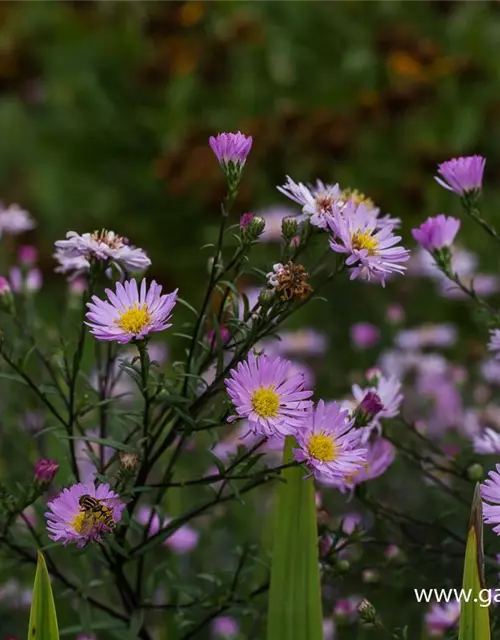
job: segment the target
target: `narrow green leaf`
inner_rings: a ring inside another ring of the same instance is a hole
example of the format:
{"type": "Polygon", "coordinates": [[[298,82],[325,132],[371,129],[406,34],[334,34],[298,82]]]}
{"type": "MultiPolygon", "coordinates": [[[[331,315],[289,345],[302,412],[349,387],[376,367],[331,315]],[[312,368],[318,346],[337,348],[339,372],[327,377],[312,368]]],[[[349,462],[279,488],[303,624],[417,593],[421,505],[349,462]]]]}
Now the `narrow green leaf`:
{"type": "Polygon", "coordinates": [[[59,633],[55,605],[52,591],[50,578],[43,554],[39,550],[33,593],[29,622],[29,627],[28,640],[59,640],[59,633]]]}
{"type": "MultiPolygon", "coordinates": [[[[299,467],[292,467],[284,470],[283,475],[286,482],[280,484],[277,490],[277,505],[275,516],[267,630],[267,640],[323,640],[322,621],[316,513],[313,478],[304,479],[304,470],[299,467]]],[[[293,461],[292,448],[297,445],[292,437],[286,437],[283,464],[293,461]]]]}
{"type": "Polygon", "coordinates": [[[483,535],[482,504],[479,485],[476,485],[472,506],[467,541],[463,578],[463,592],[467,597],[462,600],[461,607],[459,629],[459,640],[490,640],[490,633],[489,612],[483,597],[486,591],[481,594],[481,590],[486,590],[484,576],[483,535]]]}

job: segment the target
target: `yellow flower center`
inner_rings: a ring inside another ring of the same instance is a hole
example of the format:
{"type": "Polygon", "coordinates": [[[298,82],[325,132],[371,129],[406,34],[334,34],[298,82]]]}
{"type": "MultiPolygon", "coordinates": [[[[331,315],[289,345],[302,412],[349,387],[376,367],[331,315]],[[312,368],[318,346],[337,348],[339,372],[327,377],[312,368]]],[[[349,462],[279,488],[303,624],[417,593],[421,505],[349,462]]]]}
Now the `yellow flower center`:
{"type": "Polygon", "coordinates": [[[254,411],[264,418],[278,417],[278,411],[280,403],[280,396],[276,392],[273,386],[268,387],[262,387],[256,390],[252,396],[251,401],[254,411]]]}
{"type": "Polygon", "coordinates": [[[151,320],[151,315],[148,310],[146,305],[138,305],[136,304],[124,312],[120,313],[120,317],[117,321],[118,326],[125,331],[132,334],[137,334],[149,324],[151,320]]]}
{"type": "Polygon", "coordinates": [[[78,533],[82,533],[84,526],[84,522],[86,518],[86,514],[83,510],[77,514],[73,520],[72,519],[71,525],[75,530],[78,533]]]}
{"type": "Polygon", "coordinates": [[[352,235],[352,245],[354,249],[361,250],[366,249],[369,255],[374,255],[379,247],[379,242],[373,237],[369,233],[357,232],[352,235]]]}
{"type": "Polygon", "coordinates": [[[334,460],[336,456],[336,449],[333,438],[327,435],[322,431],[321,433],[312,435],[309,440],[308,449],[309,454],[316,459],[322,462],[329,462],[334,460]]]}
{"type": "Polygon", "coordinates": [[[373,200],[361,192],[355,189],[345,189],[342,193],[343,198],[346,200],[351,200],[356,206],[362,203],[369,209],[374,209],[375,207],[373,200]]]}

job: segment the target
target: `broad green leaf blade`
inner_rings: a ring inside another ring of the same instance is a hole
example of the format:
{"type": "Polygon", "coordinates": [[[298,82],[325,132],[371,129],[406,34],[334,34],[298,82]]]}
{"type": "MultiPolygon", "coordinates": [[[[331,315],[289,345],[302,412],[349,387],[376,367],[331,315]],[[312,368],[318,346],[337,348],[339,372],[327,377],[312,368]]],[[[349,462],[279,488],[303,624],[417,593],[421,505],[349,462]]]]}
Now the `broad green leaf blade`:
{"type": "MultiPolygon", "coordinates": [[[[314,484],[312,477],[304,481],[304,470],[298,466],[284,470],[283,476],[287,481],[280,484],[277,490],[277,502],[275,517],[267,631],[267,640],[322,640],[322,615],[320,587],[317,529],[314,484]]],[[[293,437],[286,437],[283,464],[290,462],[293,458],[292,448],[296,446],[293,437]]]]}
{"type": "Polygon", "coordinates": [[[43,554],[39,550],[30,615],[28,640],[59,640],[59,634],[57,618],[50,578],[43,554]]]}
{"type": "MultiPolygon", "coordinates": [[[[489,609],[481,599],[481,592],[485,588],[484,572],[483,539],[482,504],[479,485],[476,485],[472,506],[466,548],[463,581],[463,593],[471,596],[466,599],[462,599],[459,626],[459,640],[490,640],[489,609]]],[[[487,600],[483,596],[483,601],[487,600]]]]}

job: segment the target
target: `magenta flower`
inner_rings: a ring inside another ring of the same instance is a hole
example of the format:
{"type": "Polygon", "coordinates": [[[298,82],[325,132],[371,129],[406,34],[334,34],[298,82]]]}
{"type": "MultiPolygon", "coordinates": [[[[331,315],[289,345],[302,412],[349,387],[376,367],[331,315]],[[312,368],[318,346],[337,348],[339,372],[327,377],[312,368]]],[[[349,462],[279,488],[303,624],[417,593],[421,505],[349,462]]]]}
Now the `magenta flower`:
{"type": "Polygon", "coordinates": [[[496,465],[496,471],[490,471],[489,476],[480,487],[483,500],[483,518],[486,523],[496,525],[492,528],[494,532],[500,535],[500,465],[496,465]]]}
{"type": "Polygon", "coordinates": [[[305,389],[305,381],[302,373],[291,373],[292,362],[278,358],[270,358],[265,355],[256,356],[250,352],[247,361],[239,363],[237,367],[231,370],[229,376],[225,381],[227,392],[236,410],[236,414],[227,419],[229,423],[237,419],[248,418],[249,431],[264,436],[279,436],[294,435],[299,428],[303,427],[307,409],[311,407],[313,402],[309,400],[313,392],[305,389]]]}
{"type": "Polygon", "coordinates": [[[435,637],[440,637],[444,636],[446,632],[457,624],[460,616],[460,603],[457,601],[452,601],[443,604],[437,603],[432,604],[429,611],[425,617],[426,624],[429,635],[435,637]]]}
{"type": "Polygon", "coordinates": [[[359,322],[351,326],[350,333],[351,340],[355,347],[359,349],[365,349],[370,348],[376,345],[380,339],[380,332],[379,328],[372,324],[367,322],[359,322]]]}
{"type": "Polygon", "coordinates": [[[25,245],[18,248],[18,259],[21,264],[27,266],[33,266],[37,262],[38,256],[38,249],[34,246],[29,245],[25,245]]]}
{"type": "Polygon", "coordinates": [[[142,280],[139,291],[135,278],[122,284],[119,281],[116,285],[116,293],[107,288],[105,291],[109,301],[103,301],[96,296],[92,296],[92,301],[87,304],[89,311],[86,315],[87,320],[86,324],[91,327],[91,333],[99,340],[111,341],[115,340],[123,344],[135,340],[143,339],[152,332],[163,331],[172,325],[168,323],[177,298],[177,289],[169,294],[161,295],[162,287],[153,280],[147,290],[146,279],[142,280]]]}
{"type": "Polygon", "coordinates": [[[57,461],[42,458],[36,463],[35,468],[35,477],[36,481],[42,484],[50,483],[55,476],[59,468],[57,461]]]}
{"type": "Polygon", "coordinates": [[[430,252],[443,249],[451,246],[460,227],[461,221],[450,216],[448,217],[441,214],[434,217],[430,217],[418,228],[412,230],[412,236],[424,249],[430,252]]]}
{"type": "Polygon", "coordinates": [[[215,137],[211,136],[209,140],[210,147],[216,156],[219,163],[226,172],[231,166],[241,172],[252,146],[253,141],[251,136],[247,136],[238,131],[237,133],[221,133],[215,137]]]}
{"type": "Polygon", "coordinates": [[[484,157],[477,155],[464,157],[452,159],[443,163],[438,166],[438,172],[442,178],[436,177],[434,178],[441,186],[462,196],[473,192],[477,192],[481,190],[484,169],[486,161],[484,157]]]}
{"type": "Polygon", "coordinates": [[[218,616],[213,620],[211,628],[213,636],[217,638],[235,638],[239,633],[239,625],[237,621],[233,618],[228,616],[218,616]]]}
{"type": "Polygon", "coordinates": [[[490,340],[488,344],[488,349],[491,351],[496,352],[497,356],[500,356],[500,329],[494,329],[490,331],[490,340]]]}
{"type": "Polygon", "coordinates": [[[0,297],[3,296],[10,296],[11,292],[12,292],[11,287],[8,281],[5,277],[1,276],[0,277],[0,297]]]}
{"type": "Polygon", "coordinates": [[[394,236],[390,224],[379,228],[377,219],[369,209],[362,203],[357,206],[350,200],[341,210],[338,206],[333,208],[333,215],[327,219],[328,226],[333,233],[329,240],[331,249],[336,252],[347,255],[346,265],[351,268],[351,279],[358,278],[368,280],[372,278],[385,286],[385,279],[392,273],[404,273],[406,268],[401,264],[409,259],[409,251],[400,246],[395,246],[401,240],[401,236],[394,236]]]}
{"type": "Polygon", "coordinates": [[[339,478],[359,471],[362,467],[366,460],[366,449],[360,448],[360,436],[358,431],[353,429],[354,420],[349,419],[349,412],[336,402],[325,403],[320,399],[316,408],[308,411],[308,417],[303,429],[298,429],[295,435],[298,446],[293,452],[296,460],[307,465],[313,475],[317,478],[339,478]]]}
{"type": "Polygon", "coordinates": [[[109,484],[103,484],[96,486],[92,482],[87,484],[79,483],[63,490],[59,496],[47,504],[49,511],[45,513],[49,538],[64,545],[75,543],[77,547],[83,547],[89,542],[102,540],[102,534],[110,531],[109,527],[100,519],[93,517],[89,518],[89,514],[80,508],[79,500],[81,496],[88,495],[104,503],[110,510],[114,523],[120,521],[125,504],[116,493],[111,490],[109,484]]]}

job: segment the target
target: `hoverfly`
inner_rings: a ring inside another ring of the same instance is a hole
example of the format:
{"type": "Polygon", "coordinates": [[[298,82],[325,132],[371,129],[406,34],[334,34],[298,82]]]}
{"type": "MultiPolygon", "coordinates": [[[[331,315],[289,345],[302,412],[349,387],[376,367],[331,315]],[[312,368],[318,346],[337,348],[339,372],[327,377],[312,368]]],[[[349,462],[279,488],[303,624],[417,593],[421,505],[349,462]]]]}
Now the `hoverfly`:
{"type": "Polygon", "coordinates": [[[83,494],[79,499],[80,510],[85,513],[81,528],[81,534],[85,536],[89,534],[96,525],[104,525],[110,532],[117,526],[113,516],[113,507],[121,502],[120,498],[116,498],[98,499],[93,497],[88,494],[83,494]]]}

